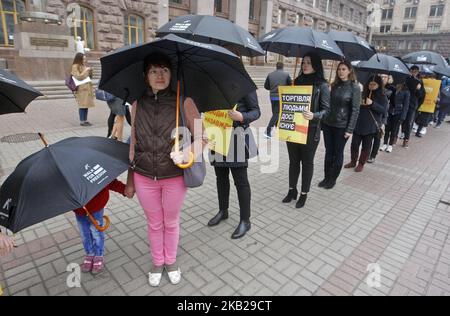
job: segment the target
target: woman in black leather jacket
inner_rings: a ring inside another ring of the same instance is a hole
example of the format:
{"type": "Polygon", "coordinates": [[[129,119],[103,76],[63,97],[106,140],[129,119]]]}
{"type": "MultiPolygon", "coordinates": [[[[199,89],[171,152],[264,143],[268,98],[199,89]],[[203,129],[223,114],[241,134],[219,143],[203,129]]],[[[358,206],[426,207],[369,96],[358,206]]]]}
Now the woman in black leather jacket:
{"type": "Polygon", "coordinates": [[[315,155],[320,139],[320,121],[328,114],[330,106],[330,92],[328,84],[324,77],[322,61],[317,55],[307,54],[302,60],[302,72],[299,77],[295,80],[295,85],[309,86],[313,86],[313,93],[311,106],[311,110],[303,113],[304,118],[309,121],[307,141],[306,145],[288,142],[287,145],[289,156],[289,192],[282,203],[289,203],[298,197],[297,185],[300,173],[300,163],[302,167],[302,188],[300,197],[296,204],[296,208],[301,208],[305,205],[313,176],[314,162],[315,155]]]}
{"type": "Polygon", "coordinates": [[[326,152],[324,166],[325,178],[319,183],[319,187],[327,189],[332,189],[335,185],[343,166],[344,160],[344,152],[345,146],[348,140],[352,135],[358,118],[361,101],[361,90],[357,81],[355,73],[351,63],[344,61],[339,64],[334,82],[331,89],[331,109],[329,114],[323,121],[323,130],[326,152]]]}

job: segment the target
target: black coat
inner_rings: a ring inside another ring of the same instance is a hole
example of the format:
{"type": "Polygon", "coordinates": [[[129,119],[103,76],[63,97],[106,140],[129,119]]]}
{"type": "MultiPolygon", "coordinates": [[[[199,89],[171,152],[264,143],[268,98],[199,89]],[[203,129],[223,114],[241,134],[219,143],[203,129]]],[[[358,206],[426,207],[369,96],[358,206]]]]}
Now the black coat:
{"type": "Polygon", "coordinates": [[[373,104],[370,106],[365,106],[361,105],[358,119],[354,133],[358,135],[363,136],[374,134],[377,134],[382,124],[382,117],[387,116],[388,104],[388,98],[380,92],[376,92],[373,98],[373,104]]]}
{"type": "Polygon", "coordinates": [[[234,122],[233,127],[234,127],[232,140],[228,155],[229,156],[225,157],[213,151],[210,152],[210,157],[211,165],[215,167],[224,167],[235,168],[248,167],[248,159],[257,155],[257,146],[253,134],[249,128],[251,123],[259,119],[261,114],[256,91],[254,91],[240,100],[237,104],[237,111],[242,113],[244,118],[243,122],[234,122]]]}
{"type": "Polygon", "coordinates": [[[393,101],[391,101],[389,109],[389,115],[393,115],[395,116],[400,115],[400,121],[405,121],[407,116],[410,103],[410,94],[409,90],[405,89],[405,90],[396,91],[394,96],[393,101]]]}
{"type": "Polygon", "coordinates": [[[359,115],[361,100],[361,90],[358,84],[348,81],[332,88],[331,93],[331,108],[329,114],[324,119],[324,124],[338,128],[345,128],[347,133],[353,133],[359,115]]]}

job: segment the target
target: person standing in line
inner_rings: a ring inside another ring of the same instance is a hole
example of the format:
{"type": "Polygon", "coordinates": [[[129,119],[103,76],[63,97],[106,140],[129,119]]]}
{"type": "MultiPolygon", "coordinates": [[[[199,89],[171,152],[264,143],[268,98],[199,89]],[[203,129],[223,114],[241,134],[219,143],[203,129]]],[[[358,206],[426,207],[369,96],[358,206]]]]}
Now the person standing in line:
{"type": "Polygon", "coordinates": [[[326,150],[324,168],[325,178],[319,183],[319,187],[327,189],[331,189],[336,185],[336,181],[339,176],[343,166],[345,146],[348,140],[352,135],[358,118],[361,101],[361,90],[351,63],[344,61],[339,64],[337,70],[336,77],[331,87],[331,107],[329,115],[325,117],[322,126],[326,150]]]}
{"type": "Polygon", "coordinates": [[[276,71],[270,73],[267,77],[264,85],[265,89],[270,91],[270,97],[272,108],[272,117],[267,127],[265,134],[264,134],[266,138],[272,138],[272,130],[276,125],[279,119],[279,112],[280,108],[278,86],[288,86],[292,84],[292,80],[289,74],[284,71],[284,65],[281,61],[276,64],[276,71]]]}

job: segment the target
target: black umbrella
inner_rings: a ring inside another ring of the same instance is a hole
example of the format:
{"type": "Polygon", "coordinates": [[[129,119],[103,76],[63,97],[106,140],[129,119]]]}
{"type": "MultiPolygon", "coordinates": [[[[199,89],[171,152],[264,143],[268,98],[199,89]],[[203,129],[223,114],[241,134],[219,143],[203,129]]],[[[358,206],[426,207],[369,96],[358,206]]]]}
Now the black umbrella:
{"type": "Polygon", "coordinates": [[[143,64],[146,57],[150,54],[156,52],[162,52],[170,57],[173,65],[172,77],[173,81],[182,80],[183,96],[193,98],[200,112],[222,109],[232,108],[238,100],[256,89],[255,85],[238,57],[226,49],[216,45],[199,43],[170,34],[165,37],[146,44],[121,49],[101,58],[102,72],[99,88],[131,103],[140,98],[147,88],[143,76],[143,64]]]}
{"type": "Polygon", "coordinates": [[[62,214],[69,211],[84,207],[90,200],[128,168],[129,164],[129,146],[123,143],[100,137],[84,137],[82,138],[69,138],[49,146],[23,160],[1,186],[0,191],[0,226],[4,226],[15,233],[27,227],[62,214]]]}
{"type": "Polygon", "coordinates": [[[341,31],[331,30],[328,34],[336,43],[342,51],[346,59],[350,61],[365,61],[370,59],[376,52],[374,48],[364,39],[356,35],[351,32],[345,32],[341,31]]]}
{"type": "MultiPolygon", "coordinates": [[[[375,54],[370,60],[361,62],[356,64],[355,68],[357,69],[357,72],[393,75],[394,81],[399,82],[404,81],[410,74],[408,67],[400,60],[394,57],[382,54],[375,54]]],[[[364,73],[362,77],[365,77],[364,73]]],[[[360,78],[360,76],[357,77],[360,78]]]]}
{"type": "Polygon", "coordinates": [[[203,15],[187,15],[180,16],[167,23],[158,29],[156,35],[162,37],[171,34],[175,34],[181,37],[195,41],[205,43],[209,43],[219,45],[229,45],[238,50],[241,55],[251,57],[263,56],[264,52],[254,37],[245,29],[226,19],[213,16],[203,15]]]}
{"type": "Polygon", "coordinates": [[[285,27],[268,33],[260,38],[259,41],[264,50],[280,54],[287,57],[303,57],[308,53],[313,53],[319,55],[320,59],[340,60],[344,59],[344,54],[333,39],[328,34],[316,31],[307,27],[285,27]]]}
{"type": "Polygon", "coordinates": [[[436,65],[444,67],[447,67],[448,65],[444,57],[441,55],[437,53],[429,51],[420,51],[418,52],[414,52],[406,55],[402,57],[402,59],[405,63],[416,64],[423,64],[436,65]]]}
{"type": "Polygon", "coordinates": [[[450,66],[445,67],[436,65],[437,66],[432,66],[430,67],[434,73],[435,73],[441,76],[450,77],[450,66]]]}
{"type": "Polygon", "coordinates": [[[43,95],[41,93],[14,75],[4,70],[0,70],[0,115],[4,114],[13,113],[24,112],[29,103],[36,98],[43,95]]]}

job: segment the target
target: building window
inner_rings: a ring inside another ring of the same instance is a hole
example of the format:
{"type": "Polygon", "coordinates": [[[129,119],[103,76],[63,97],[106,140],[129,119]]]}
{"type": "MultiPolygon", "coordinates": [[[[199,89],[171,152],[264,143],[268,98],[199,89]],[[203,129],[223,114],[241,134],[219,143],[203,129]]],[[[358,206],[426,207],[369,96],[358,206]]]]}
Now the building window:
{"type": "Polygon", "coordinates": [[[350,21],[353,22],[354,16],[354,10],[352,7],[350,10],[350,21]]]}
{"type": "Polygon", "coordinates": [[[1,0],[0,3],[1,25],[0,28],[0,45],[10,46],[14,46],[14,25],[18,23],[18,17],[19,13],[25,11],[25,5],[23,1],[15,0],[1,0]]]}
{"type": "Polygon", "coordinates": [[[428,23],[427,28],[428,33],[437,33],[439,32],[441,27],[441,23],[428,23]]]}
{"type": "Polygon", "coordinates": [[[430,17],[439,17],[443,16],[444,8],[445,7],[442,3],[441,5],[432,5],[430,9],[430,17]]]}
{"type": "Polygon", "coordinates": [[[331,13],[333,9],[333,0],[327,0],[326,12],[331,13]]]}
{"type": "Polygon", "coordinates": [[[320,7],[320,0],[313,0],[313,7],[318,8],[320,7]]]}
{"type": "Polygon", "coordinates": [[[391,25],[382,25],[380,28],[380,33],[389,33],[391,29],[391,25]]]}
{"type": "Polygon", "coordinates": [[[215,0],[214,4],[215,10],[215,12],[221,13],[223,12],[222,9],[223,11],[222,6],[222,0],[215,0]]]}
{"type": "Polygon", "coordinates": [[[414,31],[414,24],[404,24],[402,28],[402,32],[405,33],[410,33],[414,31]]]}
{"type": "Polygon", "coordinates": [[[382,20],[391,20],[393,17],[393,9],[383,9],[382,12],[382,20]]]}
{"type": "Polygon", "coordinates": [[[169,2],[177,4],[182,4],[182,0],[169,0],[169,2]]]}
{"type": "Polygon", "coordinates": [[[415,18],[416,18],[417,14],[417,7],[409,7],[405,9],[405,13],[404,18],[408,19],[415,18]]]}
{"type": "Polygon", "coordinates": [[[73,22],[74,24],[71,28],[71,33],[76,40],[79,35],[84,42],[87,48],[94,49],[95,45],[94,36],[94,15],[92,10],[86,7],[81,6],[80,20],[74,19],[73,22]]]}
{"type": "Polygon", "coordinates": [[[339,17],[344,17],[344,8],[345,8],[344,4],[340,4],[339,11],[339,17]]]}
{"type": "Polygon", "coordinates": [[[250,0],[249,7],[249,19],[251,20],[255,20],[255,2],[254,0],[250,0]]]}
{"type": "Polygon", "coordinates": [[[406,41],[404,40],[400,41],[399,40],[398,47],[400,50],[405,50],[406,48],[406,41]]]}
{"type": "Polygon", "coordinates": [[[124,34],[124,44],[129,45],[142,44],[144,41],[144,20],[142,17],[132,14],[124,16],[124,27],[125,25],[124,34]]]}

